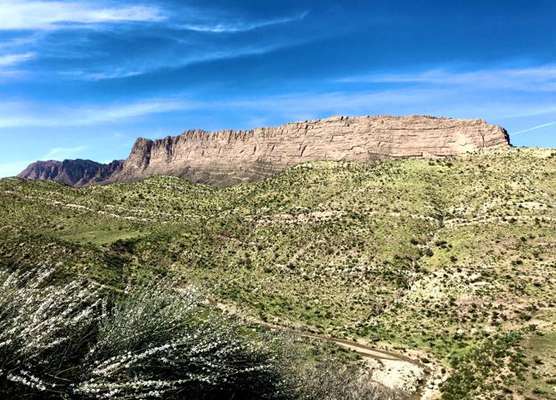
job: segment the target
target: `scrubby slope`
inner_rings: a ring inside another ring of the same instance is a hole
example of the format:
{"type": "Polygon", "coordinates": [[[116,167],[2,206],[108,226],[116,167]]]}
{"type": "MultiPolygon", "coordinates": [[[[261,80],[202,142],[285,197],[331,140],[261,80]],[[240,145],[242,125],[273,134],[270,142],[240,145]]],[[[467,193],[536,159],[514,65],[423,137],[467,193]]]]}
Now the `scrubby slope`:
{"type": "Polygon", "coordinates": [[[380,345],[419,350],[428,354],[423,361],[440,360],[452,377],[442,386],[446,399],[507,396],[520,392],[533,398],[554,398],[555,362],[556,302],[556,152],[548,150],[514,150],[497,153],[479,154],[448,160],[398,160],[371,164],[316,162],[296,166],[269,180],[221,189],[192,184],[177,178],[154,178],[138,183],[74,189],[50,183],[3,180],[0,184],[0,259],[7,265],[23,266],[34,263],[61,264],[68,273],[79,273],[106,284],[117,286],[155,274],[167,274],[207,288],[218,303],[233,304],[250,317],[275,323],[301,326],[336,337],[357,337],[380,345]]]}

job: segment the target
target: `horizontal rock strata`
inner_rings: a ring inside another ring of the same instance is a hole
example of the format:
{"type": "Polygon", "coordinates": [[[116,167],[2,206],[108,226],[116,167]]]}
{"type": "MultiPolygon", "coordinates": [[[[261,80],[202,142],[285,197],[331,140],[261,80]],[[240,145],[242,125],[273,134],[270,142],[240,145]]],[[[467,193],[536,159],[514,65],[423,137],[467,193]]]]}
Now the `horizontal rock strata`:
{"type": "Polygon", "coordinates": [[[321,120],[292,123],[277,127],[238,131],[229,130],[214,132],[195,130],[187,131],[181,135],[157,140],[137,139],[129,157],[104,179],[105,183],[135,180],[155,175],[171,175],[185,177],[193,181],[219,185],[227,185],[239,182],[260,179],[276,173],[290,166],[309,161],[327,160],[338,161],[363,161],[397,158],[431,158],[455,156],[471,152],[509,147],[509,137],[504,129],[481,120],[460,120],[420,116],[403,117],[337,117],[321,120]]]}

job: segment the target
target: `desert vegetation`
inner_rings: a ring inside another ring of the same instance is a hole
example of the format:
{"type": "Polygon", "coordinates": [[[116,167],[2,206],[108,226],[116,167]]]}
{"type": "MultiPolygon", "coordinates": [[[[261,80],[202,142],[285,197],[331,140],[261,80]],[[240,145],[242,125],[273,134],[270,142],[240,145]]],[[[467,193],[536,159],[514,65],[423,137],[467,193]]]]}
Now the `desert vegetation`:
{"type": "Polygon", "coordinates": [[[61,286],[51,284],[52,271],[1,274],[0,281],[0,394],[5,398],[58,399],[236,399],[351,399],[397,398],[394,393],[379,387],[364,377],[363,371],[354,364],[348,365],[341,359],[309,362],[301,357],[285,357],[286,352],[304,350],[284,338],[240,326],[228,317],[217,315],[205,305],[201,296],[192,288],[176,290],[166,282],[133,288],[117,294],[83,281],[74,281],[61,286]]]}
{"type": "MultiPolygon", "coordinates": [[[[532,399],[553,399],[555,371],[556,272],[556,154],[553,150],[514,149],[441,160],[399,160],[368,164],[315,162],[300,165],[264,181],[218,189],[171,177],[154,177],[141,182],[76,189],[52,183],[7,179],[0,181],[0,264],[18,272],[37,267],[55,271],[48,281],[57,285],[76,284],[72,278],[78,275],[87,288],[117,294],[162,278],[180,290],[195,287],[227,318],[240,318],[256,326],[278,326],[321,336],[360,342],[413,359],[431,372],[421,386],[455,399],[528,397],[532,399]]],[[[293,375],[312,377],[320,371],[340,370],[299,360],[308,369],[293,375]]],[[[366,368],[372,380],[383,375],[373,368],[366,368]]],[[[359,362],[343,354],[346,364],[359,362]]],[[[314,358],[303,350],[305,360],[314,358]]]]}

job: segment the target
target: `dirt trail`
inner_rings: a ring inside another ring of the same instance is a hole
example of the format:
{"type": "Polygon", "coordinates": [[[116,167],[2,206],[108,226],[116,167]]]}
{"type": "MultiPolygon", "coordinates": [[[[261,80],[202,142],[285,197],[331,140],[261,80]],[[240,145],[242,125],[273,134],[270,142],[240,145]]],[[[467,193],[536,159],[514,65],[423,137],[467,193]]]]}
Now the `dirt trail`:
{"type": "Polygon", "coordinates": [[[310,333],[285,327],[278,327],[268,324],[262,324],[272,329],[284,331],[303,337],[331,342],[343,348],[356,352],[366,363],[371,373],[371,379],[376,383],[391,389],[398,390],[410,396],[411,399],[420,400],[432,400],[440,398],[439,383],[439,369],[437,365],[433,364],[426,366],[421,362],[408,356],[374,347],[358,342],[310,333]]]}
{"type": "Polygon", "coordinates": [[[440,366],[434,362],[430,362],[426,365],[419,361],[417,354],[414,358],[387,350],[376,348],[364,343],[317,334],[306,331],[302,329],[268,323],[244,315],[233,305],[210,302],[225,312],[239,317],[246,322],[256,324],[277,331],[286,332],[301,337],[330,342],[348,350],[356,352],[366,363],[370,371],[371,379],[378,384],[388,388],[401,391],[415,400],[436,400],[441,398],[439,387],[444,378],[440,372],[440,366]]]}

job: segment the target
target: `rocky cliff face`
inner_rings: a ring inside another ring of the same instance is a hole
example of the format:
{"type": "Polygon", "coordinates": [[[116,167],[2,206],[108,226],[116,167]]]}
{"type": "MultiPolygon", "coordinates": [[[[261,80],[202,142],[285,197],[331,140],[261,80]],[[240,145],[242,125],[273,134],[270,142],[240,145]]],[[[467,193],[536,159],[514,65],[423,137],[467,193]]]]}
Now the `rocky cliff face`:
{"type": "Polygon", "coordinates": [[[246,131],[222,131],[211,133],[196,130],[188,131],[181,135],[153,141],[144,139],[137,140],[129,157],[124,163],[122,169],[112,177],[111,181],[123,181],[155,175],[175,175],[185,177],[193,181],[223,185],[263,178],[293,165],[308,161],[329,160],[367,161],[374,159],[418,157],[447,157],[489,148],[508,147],[509,140],[505,130],[480,120],[466,121],[441,118],[413,116],[409,117],[337,117],[321,120],[290,124],[273,128],[263,128],[246,131]]]}
{"type": "MultiPolygon", "coordinates": [[[[448,157],[471,152],[509,146],[509,137],[504,129],[479,120],[459,120],[419,116],[404,117],[337,117],[321,120],[293,123],[278,127],[239,131],[228,130],[211,133],[198,130],[188,131],[181,135],[153,141],[141,138],[137,140],[128,159],[99,181],[96,173],[93,182],[112,182],[136,180],[155,175],[172,175],[185,177],[193,181],[221,185],[227,185],[244,181],[261,179],[293,165],[309,161],[326,160],[367,161],[375,159],[402,158],[416,157],[421,158],[448,157]]],[[[88,183],[86,176],[80,182],[88,183]]]]}
{"type": "Polygon", "coordinates": [[[121,170],[124,161],[114,161],[109,164],[102,164],[87,160],[66,160],[64,161],[39,161],[32,164],[19,174],[18,177],[31,180],[48,180],[78,187],[93,183],[102,183],[121,170]]]}

